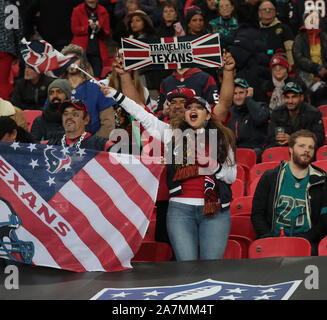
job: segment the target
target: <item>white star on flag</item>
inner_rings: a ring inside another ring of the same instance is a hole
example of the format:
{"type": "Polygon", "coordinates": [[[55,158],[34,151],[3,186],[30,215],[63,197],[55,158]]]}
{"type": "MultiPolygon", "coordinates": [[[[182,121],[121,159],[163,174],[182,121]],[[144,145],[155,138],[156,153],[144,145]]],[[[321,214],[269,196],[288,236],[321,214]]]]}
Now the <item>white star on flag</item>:
{"type": "Polygon", "coordinates": [[[228,295],[230,296],[220,296],[221,300],[235,300],[239,297],[237,297],[233,295],[228,295]]]}
{"type": "Polygon", "coordinates": [[[46,181],[49,185],[49,188],[52,184],[56,184],[55,183],[54,179],[55,181],[54,177],[48,177],[50,178],[46,181]]]}
{"type": "Polygon", "coordinates": [[[266,295],[261,296],[257,296],[253,297],[255,301],[256,300],[268,300],[272,297],[275,295],[273,295],[269,296],[265,294],[266,295]]]}
{"type": "Polygon", "coordinates": [[[227,289],[226,291],[229,293],[235,293],[242,294],[243,291],[247,291],[247,289],[236,288],[234,289],[227,289]]]}
{"type": "Polygon", "coordinates": [[[36,148],[36,144],[31,144],[33,143],[29,144],[29,146],[27,148],[31,151],[29,152],[34,152],[32,151],[38,149],[36,148]]]}
{"type": "Polygon", "coordinates": [[[31,163],[29,163],[30,167],[31,165],[33,169],[37,166],[39,166],[38,161],[38,159],[35,160],[31,159],[31,163]]]}
{"type": "Polygon", "coordinates": [[[123,290],[123,292],[116,294],[112,294],[112,298],[123,297],[124,298],[131,293],[125,293],[123,290]]]}
{"type": "Polygon", "coordinates": [[[281,289],[278,288],[268,288],[270,289],[260,290],[262,294],[267,293],[276,293],[274,292],[281,289]]]}
{"type": "Polygon", "coordinates": [[[76,153],[81,157],[86,154],[84,150],[86,149],[82,149],[80,147],[76,153]]]}
{"type": "Polygon", "coordinates": [[[159,292],[156,290],[149,292],[144,292],[144,296],[158,296],[158,295],[163,293],[164,292],[159,292]]]}
{"type": "Polygon", "coordinates": [[[20,147],[18,142],[13,142],[10,147],[12,147],[15,151],[17,148],[21,148],[20,147]]]}
{"type": "Polygon", "coordinates": [[[69,149],[68,151],[69,147],[63,147],[61,151],[63,154],[64,155],[69,154],[69,149]]]}

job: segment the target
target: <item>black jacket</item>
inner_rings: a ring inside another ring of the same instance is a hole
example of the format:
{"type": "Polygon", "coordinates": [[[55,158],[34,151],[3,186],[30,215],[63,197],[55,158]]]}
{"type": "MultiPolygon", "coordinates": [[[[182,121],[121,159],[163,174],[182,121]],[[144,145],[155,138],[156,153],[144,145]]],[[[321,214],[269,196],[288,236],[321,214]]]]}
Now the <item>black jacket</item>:
{"type": "Polygon", "coordinates": [[[237,147],[242,148],[261,148],[265,142],[266,138],[268,122],[269,118],[269,109],[264,103],[258,102],[251,98],[247,97],[242,107],[237,107],[236,105],[232,105],[231,110],[231,119],[228,124],[228,126],[235,134],[237,147]]]}
{"type": "MultiPolygon", "coordinates": [[[[273,236],[274,225],[273,224],[276,205],[278,200],[278,196],[286,163],[282,162],[279,166],[271,170],[267,170],[260,179],[257,185],[253,200],[252,207],[251,219],[258,238],[273,236]]],[[[326,193],[327,195],[326,173],[322,170],[310,164],[309,168],[310,172],[309,183],[309,187],[307,190],[307,194],[309,215],[311,222],[311,229],[307,232],[297,236],[303,237],[312,242],[318,243],[323,238],[326,233],[325,228],[327,221],[327,214],[320,215],[321,209],[327,206],[326,193]]]]}
{"type": "Polygon", "coordinates": [[[291,120],[287,107],[284,105],[275,109],[271,114],[271,120],[268,126],[268,132],[267,147],[271,147],[278,146],[275,139],[275,127],[283,127],[286,133],[290,134],[301,129],[306,129],[314,132],[317,138],[318,143],[318,147],[323,146],[325,139],[325,132],[322,119],[322,114],[318,109],[307,103],[303,102],[300,108],[300,112],[298,116],[298,120],[297,125],[293,126],[291,120]]]}

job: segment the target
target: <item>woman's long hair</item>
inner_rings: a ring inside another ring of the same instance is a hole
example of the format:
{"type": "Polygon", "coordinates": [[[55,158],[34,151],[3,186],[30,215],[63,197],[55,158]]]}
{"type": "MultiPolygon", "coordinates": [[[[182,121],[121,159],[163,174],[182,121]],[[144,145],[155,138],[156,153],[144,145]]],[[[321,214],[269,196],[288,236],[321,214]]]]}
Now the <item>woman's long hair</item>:
{"type": "MultiPolygon", "coordinates": [[[[236,146],[235,135],[231,130],[220,123],[214,114],[211,114],[211,118],[207,122],[205,126],[205,141],[207,145],[209,142],[209,130],[212,132],[210,129],[216,130],[217,137],[217,161],[222,164],[222,163],[226,162],[230,165],[234,165],[236,161],[236,146]],[[230,159],[229,154],[230,147],[234,154],[235,159],[230,159]]],[[[172,129],[179,129],[183,132],[186,130],[193,128],[182,118],[180,117],[174,117],[170,122],[172,129]]],[[[186,144],[183,140],[173,137],[173,141],[174,147],[180,143],[183,143],[183,148],[185,151],[186,144]]]]}
{"type": "MultiPolygon", "coordinates": [[[[134,70],[131,75],[132,75],[132,80],[135,87],[143,104],[146,104],[145,97],[145,91],[144,86],[140,78],[138,71],[134,70]]],[[[121,91],[121,85],[119,76],[116,71],[114,67],[109,77],[109,86],[119,91],[121,91]]]]}

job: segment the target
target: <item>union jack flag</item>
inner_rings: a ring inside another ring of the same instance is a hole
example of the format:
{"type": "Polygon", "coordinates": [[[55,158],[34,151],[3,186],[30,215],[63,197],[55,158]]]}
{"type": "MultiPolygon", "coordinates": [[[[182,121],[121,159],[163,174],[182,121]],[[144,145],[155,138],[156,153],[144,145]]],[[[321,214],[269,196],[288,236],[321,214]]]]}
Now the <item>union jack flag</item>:
{"type": "Polygon", "coordinates": [[[44,73],[47,77],[57,78],[73,63],[78,59],[75,57],[69,57],[65,56],[55,49],[47,42],[43,40],[34,40],[28,43],[25,38],[20,42],[22,42],[22,46],[21,53],[25,63],[34,68],[38,73],[42,74],[44,73]]]}
{"type": "Polygon", "coordinates": [[[139,157],[108,152],[46,145],[17,143],[0,143],[0,188],[1,192],[0,205],[0,257],[41,266],[47,266],[79,272],[90,271],[117,271],[131,268],[130,262],[139,248],[147,230],[157,196],[159,181],[163,166],[139,157]]]}
{"type": "Polygon", "coordinates": [[[214,33],[201,36],[173,37],[168,37],[157,39],[144,39],[140,40],[128,38],[122,38],[122,46],[126,70],[149,69],[176,69],[190,67],[197,67],[201,68],[205,67],[214,68],[221,67],[222,63],[219,33],[214,33]]]}

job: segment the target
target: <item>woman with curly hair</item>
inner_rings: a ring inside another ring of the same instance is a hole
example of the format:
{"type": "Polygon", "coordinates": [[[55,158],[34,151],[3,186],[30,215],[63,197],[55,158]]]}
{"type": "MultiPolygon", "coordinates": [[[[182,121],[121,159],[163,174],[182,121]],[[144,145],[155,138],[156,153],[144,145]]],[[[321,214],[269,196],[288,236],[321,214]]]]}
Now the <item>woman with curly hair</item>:
{"type": "Polygon", "coordinates": [[[167,181],[170,197],[167,215],[167,230],[177,261],[197,260],[199,256],[199,246],[201,259],[219,259],[223,257],[229,235],[231,223],[229,205],[232,195],[230,186],[236,178],[235,147],[234,136],[229,129],[220,124],[212,113],[210,105],[203,98],[196,96],[188,98],[184,105],[184,117],[172,119],[170,124],[160,121],[153,115],[146,111],[143,107],[114,89],[107,87],[102,89],[105,95],[114,99],[129,113],[142,124],[148,133],[164,143],[167,150],[167,181]]]}

